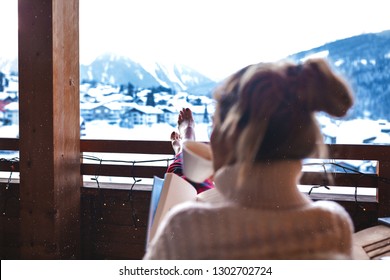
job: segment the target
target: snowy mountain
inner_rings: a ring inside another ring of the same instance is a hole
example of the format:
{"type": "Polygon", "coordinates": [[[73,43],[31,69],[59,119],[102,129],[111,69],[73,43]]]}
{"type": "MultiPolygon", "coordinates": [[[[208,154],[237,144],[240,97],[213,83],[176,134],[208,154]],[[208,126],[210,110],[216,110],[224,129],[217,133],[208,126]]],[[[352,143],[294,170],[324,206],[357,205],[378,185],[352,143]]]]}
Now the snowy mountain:
{"type": "MultiPolygon", "coordinates": [[[[381,33],[365,34],[339,40],[308,50],[291,55],[288,59],[300,61],[317,56],[326,57],[333,66],[348,79],[355,93],[355,104],[349,114],[349,118],[368,118],[378,120],[383,119],[390,120],[390,72],[390,30],[381,33]]],[[[127,86],[130,82],[134,87],[143,88],[148,88],[161,86],[172,89],[176,92],[185,91],[193,95],[206,95],[210,97],[212,91],[217,83],[189,67],[173,64],[167,64],[155,62],[137,62],[127,57],[110,54],[104,54],[94,60],[90,65],[80,65],[80,80],[119,86],[127,86]]],[[[17,73],[17,60],[12,58],[5,58],[0,56],[0,71],[7,75],[13,72],[17,73]]]]}
{"type": "Polygon", "coordinates": [[[205,95],[210,93],[211,89],[215,86],[215,82],[193,69],[182,65],[172,64],[164,64],[156,62],[143,62],[139,63],[127,57],[110,54],[105,54],[98,57],[89,65],[81,65],[80,72],[81,81],[96,81],[102,83],[120,85],[126,85],[130,83],[139,88],[146,88],[162,86],[168,88],[174,89],[176,91],[186,91],[195,94],[205,95]]]}
{"type": "Polygon", "coordinates": [[[355,103],[349,115],[350,118],[358,118],[383,119],[390,120],[390,31],[380,32],[382,33],[369,34],[365,34],[332,42],[319,47],[292,55],[288,58],[297,61],[302,61],[311,57],[326,57],[338,72],[342,74],[350,83],[355,95],[355,103]]]}

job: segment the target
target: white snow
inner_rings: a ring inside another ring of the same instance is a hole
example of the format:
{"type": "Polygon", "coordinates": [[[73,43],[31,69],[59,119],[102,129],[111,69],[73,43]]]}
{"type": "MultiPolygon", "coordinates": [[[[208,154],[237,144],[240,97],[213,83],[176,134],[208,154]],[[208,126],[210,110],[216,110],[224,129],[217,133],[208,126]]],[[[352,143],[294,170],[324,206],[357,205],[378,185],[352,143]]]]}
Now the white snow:
{"type": "MultiPolygon", "coordinates": [[[[142,125],[137,125],[130,129],[121,127],[117,125],[110,125],[107,121],[101,120],[94,120],[96,121],[86,122],[86,127],[85,131],[86,135],[81,138],[84,139],[89,139],[124,140],[147,140],[166,141],[170,141],[170,135],[175,129],[177,132],[177,128],[165,123],[154,124],[150,126],[142,125]]],[[[198,123],[195,128],[196,139],[199,141],[209,141],[208,130],[208,124],[198,123]]],[[[1,132],[1,126],[0,129],[1,132]]]]}
{"type": "Polygon", "coordinates": [[[362,141],[372,138],[377,137],[382,134],[378,123],[374,121],[367,119],[358,119],[354,120],[346,121],[340,123],[339,128],[339,132],[337,138],[337,144],[360,144],[365,143],[362,141]]]}
{"type": "Polygon", "coordinates": [[[301,61],[303,61],[314,58],[324,58],[328,57],[329,53],[329,50],[323,50],[325,51],[316,52],[318,53],[313,53],[301,59],[301,61]]]}
{"type": "Polygon", "coordinates": [[[153,61],[149,61],[145,60],[146,61],[138,62],[149,74],[151,74],[158,82],[158,83],[166,87],[168,87],[168,85],[163,81],[159,78],[156,72],[159,69],[157,63],[153,61]]]}
{"type": "Polygon", "coordinates": [[[337,68],[338,67],[342,65],[342,63],[343,65],[345,61],[342,59],[340,59],[336,61],[335,60],[334,64],[337,68]]]}
{"type": "Polygon", "coordinates": [[[1,126],[0,124],[0,138],[17,138],[19,134],[19,126],[17,125],[11,125],[1,126]]]}

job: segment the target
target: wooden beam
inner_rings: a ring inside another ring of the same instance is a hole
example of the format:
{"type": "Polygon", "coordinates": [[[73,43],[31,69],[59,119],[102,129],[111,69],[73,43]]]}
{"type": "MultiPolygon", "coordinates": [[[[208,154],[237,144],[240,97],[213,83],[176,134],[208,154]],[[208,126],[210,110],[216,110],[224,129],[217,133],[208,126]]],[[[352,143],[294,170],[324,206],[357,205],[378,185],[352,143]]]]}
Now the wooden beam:
{"type": "Polygon", "coordinates": [[[334,159],[341,159],[345,160],[349,159],[368,160],[377,160],[381,161],[384,160],[388,160],[390,156],[390,147],[387,145],[365,145],[361,144],[359,145],[345,144],[330,144],[332,145],[327,145],[329,150],[329,158],[334,159]]]}
{"type": "Polygon", "coordinates": [[[94,152],[117,153],[119,151],[122,153],[134,153],[157,154],[168,154],[173,155],[174,153],[171,142],[169,141],[151,141],[129,140],[81,140],[81,152],[94,152]]]}
{"type": "Polygon", "coordinates": [[[165,177],[163,176],[167,170],[167,166],[152,166],[128,165],[106,164],[81,164],[81,174],[85,175],[102,176],[130,177],[153,178],[153,176],[165,177]]]}
{"type": "Polygon", "coordinates": [[[13,138],[0,138],[0,150],[18,151],[19,149],[19,139],[13,138]]]}
{"type": "Polygon", "coordinates": [[[19,77],[20,109],[20,169],[21,259],[67,259],[79,257],[80,215],[80,142],[79,107],[79,0],[19,0],[19,77]]]}
{"type": "Polygon", "coordinates": [[[381,161],[383,162],[379,162],[378,173],[378,174],[381,178],[378,183],[378,201],[380,202],[379,207],[379,211],[378,216],[381,217],[390,217],[390,161],[381,161]]]}

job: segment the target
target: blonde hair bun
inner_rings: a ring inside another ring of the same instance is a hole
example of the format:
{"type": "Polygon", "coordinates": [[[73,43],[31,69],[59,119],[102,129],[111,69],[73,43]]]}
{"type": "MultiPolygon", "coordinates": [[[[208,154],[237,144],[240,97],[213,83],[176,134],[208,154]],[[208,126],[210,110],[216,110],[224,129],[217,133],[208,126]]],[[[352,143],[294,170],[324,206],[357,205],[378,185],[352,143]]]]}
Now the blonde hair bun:
{"type": "Polygon", "coordinates": [[[323,59],[309,59],[303,63],[300,77],[303,84],[301,84],[302,96],[306,97],[306,100],[308,108],[313,111],[323,111],[331,115],[331,116],[340,117],[344,116],[353,104],[353,96],[351,90],[345,80],[339,75],[335,74],[328,63],[323,59]]]}

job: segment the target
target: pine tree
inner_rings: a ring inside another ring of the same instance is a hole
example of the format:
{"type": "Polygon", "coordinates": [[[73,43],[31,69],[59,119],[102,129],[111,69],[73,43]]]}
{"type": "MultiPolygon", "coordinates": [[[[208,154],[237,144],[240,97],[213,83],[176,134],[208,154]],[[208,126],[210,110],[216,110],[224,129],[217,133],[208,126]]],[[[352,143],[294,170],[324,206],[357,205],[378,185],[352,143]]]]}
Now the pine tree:
{"type": "Polygon", "coordinates": [[[154,107],[156,106],[154,96],[154,94],[151,90],[147,95],[147,97],[146,106],[150,106],[154,107]]]}
{"type": "Polygon", "coordinates": [[[205,104],[205,109],[203,117],[203,123],[209,123],[210,119],[209,121],[209,115],[207,107],[207,104],[205,104]]]}
{"type": "Polygon", "coordinates": [[[134,86],[133,84],[129,82],[127,86],[127,94],[133,97],[134,97],[134,86]]]}
{"type": "Polygon", "coordinates": [[[3,84],[3,80],[5,81],[5,76],[1,71],[0,73],[0,92],[3,92],[4,90],[5,82],[3,84]]]}

